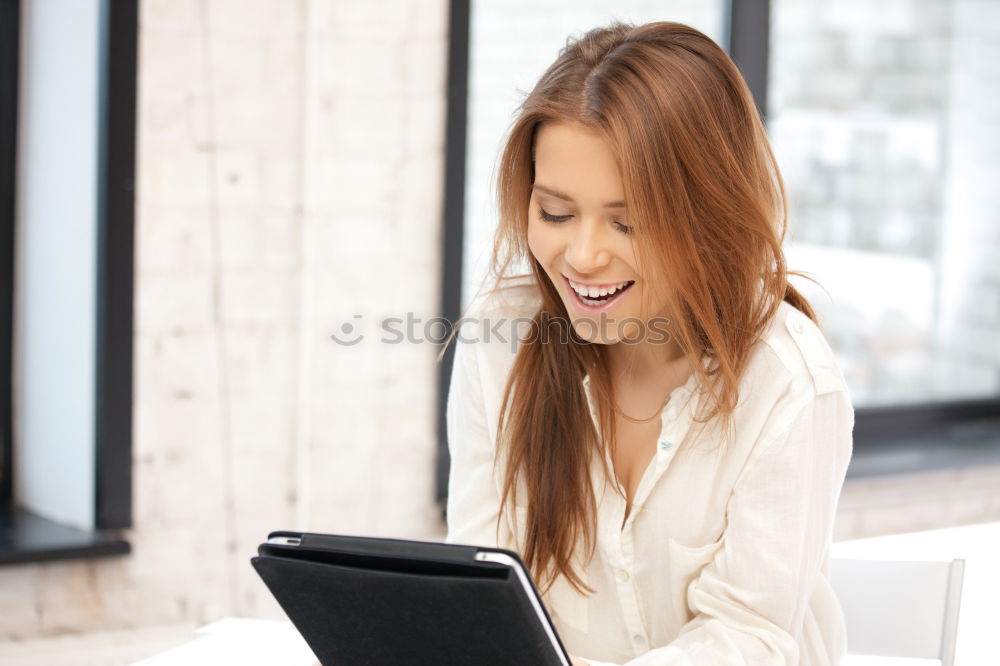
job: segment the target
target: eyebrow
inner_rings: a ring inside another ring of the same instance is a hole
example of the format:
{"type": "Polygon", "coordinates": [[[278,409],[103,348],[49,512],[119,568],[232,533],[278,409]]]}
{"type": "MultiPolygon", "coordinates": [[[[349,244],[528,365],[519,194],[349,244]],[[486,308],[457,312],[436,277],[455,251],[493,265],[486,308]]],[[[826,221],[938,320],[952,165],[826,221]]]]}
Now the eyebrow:
{"type": "MultiPolygon", "coordinates": [[[[533,184],[533,189],[536,189],[550,195],[566,201],[573,202],[573,199],[569,196],[556,190],[537,184],[533,184]]],[[[604,208],[625,208],[626,206],[625,201],[615,201],[604,204],[604,208]]]]}

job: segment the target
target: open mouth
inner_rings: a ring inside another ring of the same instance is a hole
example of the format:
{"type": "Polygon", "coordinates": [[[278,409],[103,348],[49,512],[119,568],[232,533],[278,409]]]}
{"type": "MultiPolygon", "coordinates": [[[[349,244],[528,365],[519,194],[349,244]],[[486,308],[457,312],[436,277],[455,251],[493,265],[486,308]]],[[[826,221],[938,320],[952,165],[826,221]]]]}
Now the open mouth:
{"type": "Polygon", "coordinates": [[[580,292],[586,289],[581,285],[576,286],[567,278],[563,276],[568,288],[581,308],[585,310],[595,311],[608,309],[615,303],[635,284],[635,280],[630,280],[598,290],[588,289],[586,297],[580,292]]]}

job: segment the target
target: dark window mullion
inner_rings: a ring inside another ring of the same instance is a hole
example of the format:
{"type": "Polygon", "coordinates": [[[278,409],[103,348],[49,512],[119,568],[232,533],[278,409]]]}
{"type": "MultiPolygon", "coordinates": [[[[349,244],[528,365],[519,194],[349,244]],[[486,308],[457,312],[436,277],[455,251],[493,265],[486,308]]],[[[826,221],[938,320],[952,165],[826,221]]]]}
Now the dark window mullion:
{"type": "MultiPolygon", "coordinates": [[[[449,4],[449,49],[448,54],[444,216],[443,225],[443,252],[440,316],[453,323],[457,321],[461,311],[464,223],[468,86],[469,60],[470,0],[452,0],[449,4]]],[[[446,401],[455,347],[454,342],[448,349],[439,366],[438,385],[438,452],[436,464],[436,497],[444,513],[450,462],[447,444],[446,419],[446,401]]]]}
{"type": "Polygon", "coordinates": [[[768,61],[770,42],[770,0],[723,0],[723,46],[739,68],[754,97],[762,121],[766,123],[767,112],[768,61]]]}
{"type": "Polygon", "coordinates": [[[16,164],[20,13],[20,2],[16,0],[0,0],[0,507],[10,507],[13,498],[12,391],[12,372],[15,210],[16,164]]]}
{"type": "Polygon", "coordinates": [[[100,147],[97,280],[96,421],[95,441],[96,451],[96,527],[101,528],[123,528],[131,526],[132,488],[133,305],[134,289],[134,193],[137,69],[138,0],[104,0],[102,11],[102,46],[99,143],[100,147]]]}

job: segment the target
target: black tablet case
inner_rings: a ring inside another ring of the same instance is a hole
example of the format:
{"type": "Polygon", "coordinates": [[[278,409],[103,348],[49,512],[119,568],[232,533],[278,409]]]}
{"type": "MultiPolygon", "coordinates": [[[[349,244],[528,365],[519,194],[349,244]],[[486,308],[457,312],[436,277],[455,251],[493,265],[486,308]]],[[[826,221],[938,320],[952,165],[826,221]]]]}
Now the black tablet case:
{"type": "MultiPolygon", "coordinates": [[[[478,551],[502,552],[522,563],[517,553],[506,549],[384,538],[277,531],[268,535],[300,538],[299,546],[262,543],[251,563],[287,615],[324,666],[441,666],[467,664],[481,666],[556,666],[564,663],[556,653],[518,577],[509,566],[473,559],[478,551]]],[[[548,612],[539,596],[545,618],[552,625],[548,612]]],[[[566,653],[553,625],[552,630],[561,649],[566,653]]]]}

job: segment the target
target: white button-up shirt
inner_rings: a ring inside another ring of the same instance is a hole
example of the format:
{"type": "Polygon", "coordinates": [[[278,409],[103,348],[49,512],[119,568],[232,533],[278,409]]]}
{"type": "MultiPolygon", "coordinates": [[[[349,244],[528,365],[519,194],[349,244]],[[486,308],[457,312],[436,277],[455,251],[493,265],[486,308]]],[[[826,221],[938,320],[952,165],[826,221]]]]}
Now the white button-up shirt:
{"type": "MultiPolygon", "coordinates": [[[[703,398],[696,373],[673,391],[663,411],[657,448],[636,489],[631,511],[622,528],[626,502],[609,487],[597,456],[590,472],[598,501],[598,548],[589,566],[578,557],[576,568],[596,593],[581,597],[561,575],[543,599],[567,651],[595,666],[653,666],[766,665],[837,666],[846,652],[845,620],[830,583],[830,551],[836,507],[852,452],[853,406],[833,352],[815,323],[785,301],[755,347],[740,383],[740,397],[734,412],[735,438],[717,453],[710,450],[722,435],[711,426],[698,431],[691,422],[703,398]]],[[[517,345],[513,327],[496,324],[532,316],[541,302],[535,286],[523,282],[500,296],[480,297],[460,329],[447,403],[447,430],[451,461],[447,507],[447,542],[507,548],[522,553],[525,506],[508,507],[495,537],[504,461],[493,470],[499,405],[517,345]]],[[[596,408],[585,376],[583,386],[596,428],[596,408]]]]}

